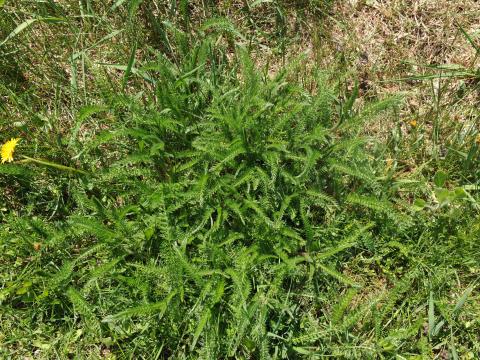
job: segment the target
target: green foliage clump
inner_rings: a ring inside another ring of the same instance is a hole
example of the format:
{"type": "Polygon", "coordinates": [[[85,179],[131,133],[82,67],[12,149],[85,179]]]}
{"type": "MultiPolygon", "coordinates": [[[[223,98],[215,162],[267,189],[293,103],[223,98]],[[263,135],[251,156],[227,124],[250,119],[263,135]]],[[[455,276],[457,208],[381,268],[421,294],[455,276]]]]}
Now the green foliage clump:
{"type": "MultiPolygon", "coordinates": [[[[2,196],[7,206],[0,216],[0,285],[0,355],[21,356],[31,351],[45,358],[103,358],[266,359],[330,356],[337,358],[388,358],[396,356],[434,356],[441,344],[448,344],[451,353],[479,348],[475,336],[480,325],[470,314],[461,312],[475,292],[474,274],[480,269],[475,244],[480,231],[477,218],[454,216],[463,210],[476,211],[476,200],[465,191],[445,190],[446,181],[438,182],[437,197],[444,193],[444,201],[407,201],[398,194],[403,184],[388,173],[380,160],[389,147],[362,135],[364,125],[394,105],[395,101],[376,102],[360,112],[355,105],[358,89],[343,97],[321,73],[311,80],[314,90],[308,90],[294,80],[298,63],[268,76],[257,70],[239,32],[231,22],[217,18],[206,22],[195,32],[168,22],[161,23],[162,51],[154,50],[148,62],[136,65],[132,55],[126,65],[111,67],[122,72],[119,82],[104,74],[96,74],[92,100],[75,106],[72,125],[51,146],[49,155],[85,172],[72,174],[19,164],[0,167],[0,181],[13,192],[2,196]],[[468,285],[460,293],[454,276],[463,271],[468,285]],[[451,302],[452,288],[458,296],[451,302]]],[[[144,10],[136,1],[129,3],[129,14],[144,10]]],[[[31,145],[22,151],[33,153],[39,150],[31,145]]]]}

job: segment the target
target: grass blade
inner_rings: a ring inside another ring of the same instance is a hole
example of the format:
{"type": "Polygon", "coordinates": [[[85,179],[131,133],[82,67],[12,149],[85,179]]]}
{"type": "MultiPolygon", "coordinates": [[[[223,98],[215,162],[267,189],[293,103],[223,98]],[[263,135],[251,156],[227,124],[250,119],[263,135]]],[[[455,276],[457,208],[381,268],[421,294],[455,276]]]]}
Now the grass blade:
{"type": "Polygon", "coordinates": [[[467,299],[473,290],[473,289],[474,288],[471,287],[467,288],[456,304],[454,309],[453,310],[453,314],[457,316],[461,309],[464,305],[467,299]]]}
{"type": "Polygon", "coordinates": [[[5,43],[13,38],[21,32],[32,24],[38,21],[40,19],[32,18],[34,19],[29,19],[25,21],[16,27],[0,44],[0,47],[4,45],[5,43]]]}
{"type": "Polygon", "coordinates": [[[434,308],[433,293],[431,292],[430,294],[428,306],[428,315],[429,335],[432,336],[433,336],[433,334],[435,326],[435,319],[434,308]]]}
{"type": "Polygon", "coordinates": [[[132,48],[130,56],[125,72],[122,82],[122,89],[125,90],[131,71],[135,62],[135,55],[137,47],[137,42],[136,40],[132,48]]]}

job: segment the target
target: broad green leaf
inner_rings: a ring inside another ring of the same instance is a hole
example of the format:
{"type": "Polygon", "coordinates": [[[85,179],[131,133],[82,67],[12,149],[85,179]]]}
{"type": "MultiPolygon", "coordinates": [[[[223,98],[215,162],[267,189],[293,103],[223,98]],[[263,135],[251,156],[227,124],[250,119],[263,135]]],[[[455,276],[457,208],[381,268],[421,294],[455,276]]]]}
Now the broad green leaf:
{"type": "Polygon", "coordinates": [[[416,211],[420,211],[424,209],[426,205],[426,201],[422,199],[418,198],[414,200],[413,206],[413,210],[416,211]]]}
{"type": "Polygon", "coordinates": [[[434,177],[434,182],[437,187],[444,187],[445,184],[448,177],[448,174],[442,171],[437,171],[437,172],[434,177]]]}
{"type": "Polygon", "coordinates": [[[454,315],[458,315],[458,314],[473,290],[473,288],[472,287],[468,287],[463,294],[459,299],[455,306],[454,310],[453,308],[453,313],[454,315]]]}
{"type": "Polygon", "coordinates": [[[440,188],[435,190],[435,195],[437,200],[440,204],[441,205],[445,205],[450,203],[451,198],[451,194],[449,190],[442,188],[440,188]]]}

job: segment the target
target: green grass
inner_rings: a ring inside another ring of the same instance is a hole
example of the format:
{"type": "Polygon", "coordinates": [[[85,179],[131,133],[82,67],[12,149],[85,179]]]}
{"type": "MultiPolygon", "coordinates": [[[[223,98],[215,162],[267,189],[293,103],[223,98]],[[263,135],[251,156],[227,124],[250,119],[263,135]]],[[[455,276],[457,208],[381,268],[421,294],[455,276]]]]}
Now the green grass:
{"type": "MultiPolygon", "coordinates": [[[[384,139],[377,139],[367,130],[384,121],[395,121],[402,98],[371,99],[358,107],[358,90],[343,91],[342,74],[317,69],[306,71],[302,56],[281,67],[294,43],[289,26],[310,30],[313,19],[328,15],[330,2],[255,2],[249,6],[205,5],[127,1],[106,5],[90,1],[68,2],[68,6],[49,1],[8,3],[2,7],[0,49],[1,141],[20,136],[14,162],[0,165],[0,354],[2,358],[77,359],[222,359],[373,358],[386,359],[475,358],[480,352],[478,275],[480,271],[478,200],[478,146],[474,129],[466,133],[456,128],[448,142],[417,127],[398,126],[384,139]],[[269,76],[268,63],[276,63],[279,71],[269,76]]],[[[449,128],[450,123],[438,122],[438,127],[449,128]]]]}

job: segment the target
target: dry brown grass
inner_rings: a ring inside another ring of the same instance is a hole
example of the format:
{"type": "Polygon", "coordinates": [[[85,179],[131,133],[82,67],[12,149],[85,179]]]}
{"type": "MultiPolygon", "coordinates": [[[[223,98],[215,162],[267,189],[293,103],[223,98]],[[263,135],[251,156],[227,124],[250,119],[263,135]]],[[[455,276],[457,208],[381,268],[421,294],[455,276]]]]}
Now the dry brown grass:
{"type": "MultiPolygon", "coordinates": [[[[331,53],[345,57],[347,66],[360,78],[364,88],[374,95],[402,92],[406,92],[413,115],[420,116],[432,103],[432,86],[428,82],[420,83],[416,81],[392,81],[433,72],[428,66],[452,64],[468,67],[474,66],[475,59],[475,51],[460,31],[460,27],[473,36],[480,34],[480,25],[478,21],[480,13],[480,2],[473,0],[458,1],[440,0],[436,1],[424,0],[350,0],[337,2],[334,12],[336,20],[330,20],[329,28],[333,46],[331,53]]],[[[442,85],[433,83],[437,87],[442,85]]]]}
{"type": "Polygon", "coordinates": [[[478,55],[473,47],[462,33],[461,28],[480,45],[480,2],[473,0],[458,1],[442,0],[346,0],[337,1],[327,17],[304,26],[304,34],[295,33],[294,27],[290,26],[289,30],[292,36],[296,35],[299,40],[290,47],[290,58],[306,50],[312,49],[305,65],[305,69],[330,69],[337,81],[341,73],[344,83],[351,88],[357,78],[360,86],[359,106],[370,99],[377,99],[402,94],[405,100],[395,116],[373,120],[364,132],[382,141],[387,141],[394,129],[399,129],[405,142],[411,145],[404,144],[404,158],[397,160],[410,172],[444,151],[448,145],[457,140],[458,134],[465,134],[463,141],[469,144],[479,131],[479,114],[480,96],[478,74],[471,79],[459,78],[445,78],[417,79],[429,75],[442,75],[441,66],[455,66],[473,71],[478,68],[478,55]]]}
{"type": "MultiPolygon", "coordinates": [[[[218,15],[230,18],[245,35],[248,41],[244,44],[251,47],[258,63],[268,74],[273,75],[283,66],[302,53],[306,54],[297,73],[299,78],[308,79],[310,73],[319,69],[333,69],[336,75],[342,74],[349,79],[359,78],[361,90],[361,99],[383,97],[389,94],[405,93],[407,101],[401,115],[408,122],[413,118],[419,120],[419,125],[424,125],[422,119],[431,113],[435,95],[434,90],[447,84],[447,92],[442,101],[449,103],[449,95],[461,85],[460,81],[444,82],[395,81],[413,76],[423,75],[433,70],[425,67],[432,65],[457,64],[466,67],[474,67],[475,51],[461,33],[459,25],[474,37],[480,34],[480,2],[473,0],[458,1],[442,0],[338,0],[331,11],[313,13],[308,6],[289,5],[283,0],[283,13],[280,17],[273,3],[264,3],[246,10],[244,1],[223,1],[218,4],[218,15]]],[[[40,23],[35,24],[29,31],[31,49],[23,49],[21,55],[11,64],[29,64],[17,69],[25,82],[16,85],[27,88],[34,84],[46,94],[52,91],[52,83],[71,81],[73,71],[77,72],[78,91],[89,91],[88,86],[91,82],[85,67],[77,62],[77,69],[72,68],[70,56],[73,52],[90,47],[116,28],[122,28],[121,22],[115,26],[88,28],[88,21],[82,24],[82,34],[70,34],[67,26],[60,24],[50,26],[40,23]],[[52,39],[63,39],[65,46],[52,49],[48,45],[52,39]],[[42,69],[41,74],[36,73],[36,69],[42,69]]],[[[85,52],[86,66],[92,68],[98,63],[115,63],[126,64],[132,40],[123,33],[85,52]]],[[[458,122],[468,121],[472,116],[472,105],[478,105],[479,99],[475,92],[469,91],[460,102],[448,107],[451,114],[458,122]]],[[[192,26],[198,27],[204,14],[199,12],[201,2],[194,2],[192,8],[192,26]]],[[[155,15],[163,11],[148,3],[148,9],[140,9],[155,15]]],[[[154,34],[146,19],[146,34],[154,34]]],[[[72,15],[80,11],[72,6],[72,15]]],[[[155,38],[139,40],[153,42],[155,38]]],[[[114,78],[116,72],[108,71],[114,78]]],[[[6,68],[12,73],[12,66],[6,68]]],[[[18,23],[25,19],[16,19],[18,23]]]]}

